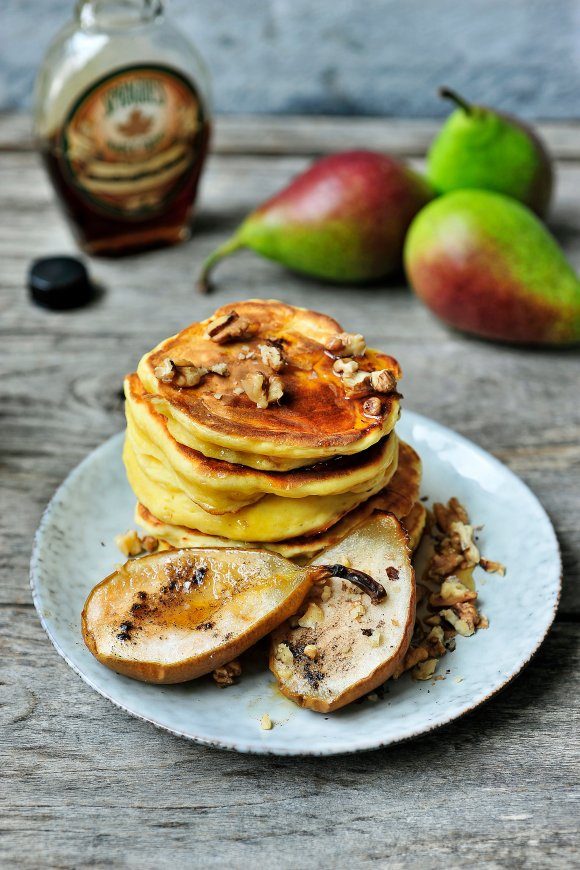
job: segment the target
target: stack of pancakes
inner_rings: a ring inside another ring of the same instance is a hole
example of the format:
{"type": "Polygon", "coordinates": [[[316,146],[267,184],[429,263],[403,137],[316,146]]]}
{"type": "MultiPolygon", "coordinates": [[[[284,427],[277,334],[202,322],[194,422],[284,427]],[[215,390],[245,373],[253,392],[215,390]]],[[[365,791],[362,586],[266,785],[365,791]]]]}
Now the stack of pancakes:
{"type": "Polygon", "coordinates": [[[251,300],[222,307],[209,320],[194,324],[160,344],[141,359],[137,371],[125,379],[127,427],[124,458],[129,481],[138,500],[137,521],[146,531],[174,546],[258,546],[304,562],[345,535],[377,509],[391,511],[405,523],[413,546],[421,536],[426,512],[418,500],[421,469],[418,454],[397,438],[394,427],[399,417],[398,363],[391,357],[366,348],[362,336],[347,333],[330,317],[272,300],[251,300]]]}

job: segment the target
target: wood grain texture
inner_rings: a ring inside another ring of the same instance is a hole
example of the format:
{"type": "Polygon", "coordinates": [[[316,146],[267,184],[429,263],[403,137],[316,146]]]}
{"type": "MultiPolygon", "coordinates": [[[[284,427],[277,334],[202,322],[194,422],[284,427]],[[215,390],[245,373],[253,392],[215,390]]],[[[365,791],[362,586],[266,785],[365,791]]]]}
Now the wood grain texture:
{"type": "MultiPolygon", "coordinates": [[[[89,267],[104,292],[91,308],[59,315],[33,307],[26,298],[25,275],[32,257],[75,250],[36,158],[26,144],[25,119],[0,118],[0,477],[0,639],[2,654],[0,740],[3,763],[1,865],[9,867],[247,867],[259,860],[277,867],[456,866],[473,860],[490,867],[570,867],[577,857],[578,661],[580,554],[580,355],[570,351],[536,352],[499,347],[460,336],[439,325],[399,282],[364,289],[336,288],[301,279],[244,252],[218,269],[216,295],[204,299],[193,294],[194,275],[204,256],[231,231],[242,215],[308,163],[307,155],[356,144],[390,147],[415,157],[423,152],[430,124],[316,119],[223,119],[205,180],[194,240],[180,247],[123,260],[92,260],[89,267]],[[533,488],[553,518],[564,552],[565,586],[559,621],[530,667],[503,694],[463,720],[413,743],[362,756],[307,761],[247,758],[193,746],[129,718],[83,685],[51,648],[31,605],[27,577],[31,541],[42,511],[54,489],[86,453],[122,426],[121,380],[146,348],[190,321],[208,315],[217,304],[253,295],[271,296],[325,310],[402,360],[406,405],[464,433],[504,461],[533,488]]],[[[580,269],[580,153],[578,127],[552,127],[560,156],[558,196],[552,224],[572,261],[580,269]]]]}

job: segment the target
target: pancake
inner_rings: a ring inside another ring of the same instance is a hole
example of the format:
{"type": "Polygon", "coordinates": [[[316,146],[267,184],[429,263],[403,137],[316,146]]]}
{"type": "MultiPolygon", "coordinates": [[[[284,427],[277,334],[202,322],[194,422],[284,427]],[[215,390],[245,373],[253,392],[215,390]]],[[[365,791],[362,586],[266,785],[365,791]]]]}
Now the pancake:
{"type": "MultiPolygon", "coordinates": [[[[231,450],[311,464],[334,456],[358,453],[375,444],[394,427],[399,413],[399,396],[395,391],[381,394],[372,391],[358,397],[348,395],[342,380],[333,370],[334,359],[324,345],[343,330],[338,323],[327,316],[272,300],[250,300],[223,306],[207,321],[193,324],[178,334],[164,341],[140,360],[137,373],[146,391],[162,399],[161,412],[196,438],[231,450]],[[234,392],[244,377],[259,372],[270,373],[262,359],[260,347],[269,343],[280,348],[286,363],[278,373],[284,391],[281,399],[261,409],[244,393],[234,392]],[[206,369],[225,364],[228,370],[227,376],[209,372],[195,387],[185,388],[164,382],[154,374],[171,360],[185,361],[206,369]],[[250,326],[243,337],[228,343],[219,343],[208,336],[220,319],[236,314],[250,326]],[[370,397],[380,398],[381,409],[377,416],[365,416],[362,405],[370,397]]],[[[387,370],[398,380],[401,374],[398,363],[391,357],[369,349],[357,361],[361,371],[387,370]]]]}
{"type": "MultiPolygon", "coordinates": [[[[347,514],[330,528],[316,535],[298,537],[277,542],[259,543],[260,547],[274,551],[288,558],[300,560],[311,558],[318,552],[336,543],[364,521],[377,509],[394,513],[406,526],[413,549],[419,544],[427,512],[418,500],[421,477],[421,462],[416,452],[406,443],[399,441],[399,460],[397,470],[385,489],[347,514]]],[[[233,542],[223,537],[205,535],[193,529],[161,521],[142,504],[137,504],[135,520],[146,532],[159,538],[174,547],[225,547],[230,546],[251,547],[257,544],[247,541],[233,542]]]]}
{"type": "Polygon", "coordinates": [[[401,522],[408,534],[409,538],[409,545],[412,551],[416,550],[420,543],[424,532],[427,518],[427,511],[423,504],[417,501],[409,514],[401,518],[401,522]]]}
{"type": "Polygon", "coordinates": [[[357,506],[384,488],[396,471],[396,462],[387,468],[386,472],[365,491],[344,493],[325,496],[308,496],[297,499],[266,495],[254,504],[241,508],[238,512],[219,515],[207,513],[188,497],[175,483],[175,478],[156,457],[137,454],[132,447],[130,439],[126,439],[123,454],[128,480],[138,500],[162,521],[197,529],[205,534],[223,536],[235,541],[271,542],[324,531],[357,506]]]}
{"type": "Polygon", "coordinates": [[[383,478],[387,469],[396,459],[396,436],[392,433],[362,453],[344,457],[337,457],[315,465],[285,472],[262,471],[204,456],[201,452],[181,444],[170,434],[165,417],[157,411],[137,376],[133,374],[125,379],[127,435],[136,454],[151,455],[165,466],[166,470],[173,473],[176,483],[192,500],[206,511],[217,514],[235,512],[269,494],[298,499],[311,495],[323,496],[339,493],[367,491],[374,482],[383,478]]]}

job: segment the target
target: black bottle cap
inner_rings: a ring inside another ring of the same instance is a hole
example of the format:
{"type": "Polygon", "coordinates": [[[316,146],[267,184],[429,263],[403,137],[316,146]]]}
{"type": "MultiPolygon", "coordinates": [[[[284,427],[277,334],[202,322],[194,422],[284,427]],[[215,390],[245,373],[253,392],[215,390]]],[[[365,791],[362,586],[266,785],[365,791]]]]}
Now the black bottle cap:
{"type": "Polygon", "coordinates": [[[32,263],[28,277],[28,286],[32,299],[38,304],[46,308],[54,310],[65,310],[80,307],[90,302],[94,295],[94,288],[91,282],[86,268],[82,262],[76,258],[67,256],[57,256],[38,259],[32,263]]]}

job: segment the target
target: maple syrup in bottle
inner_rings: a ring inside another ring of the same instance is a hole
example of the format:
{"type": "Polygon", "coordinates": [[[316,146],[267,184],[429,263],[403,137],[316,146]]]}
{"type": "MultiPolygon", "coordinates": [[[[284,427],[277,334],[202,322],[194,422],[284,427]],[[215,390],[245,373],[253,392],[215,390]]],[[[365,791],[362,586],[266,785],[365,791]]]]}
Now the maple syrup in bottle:
{"type": "Polygon", "coordinates": [[[60,32],[48,50],[36,84],[35,132],[40,152],[57,195],[80,245],[90,254],[119,255],[178,242],[189,237],[193,209],[210,137],[209,83],[207,73],[193,45],[164,18],[161,0],[81,0],[76,7],[76,19],[60,32]]]}

